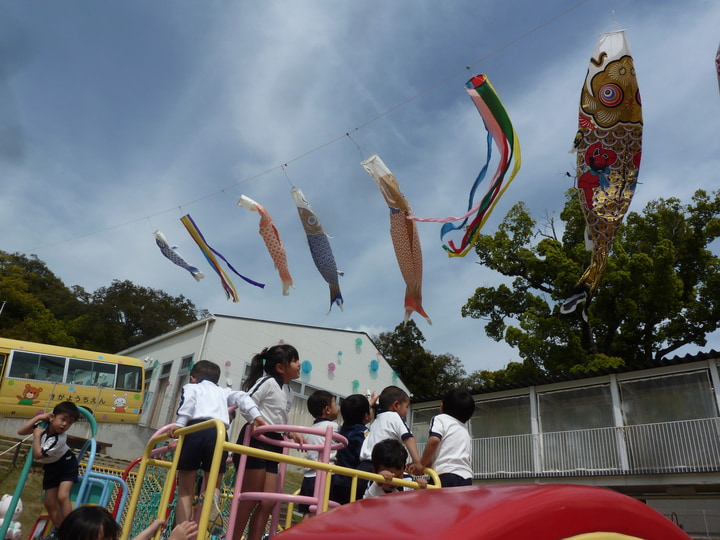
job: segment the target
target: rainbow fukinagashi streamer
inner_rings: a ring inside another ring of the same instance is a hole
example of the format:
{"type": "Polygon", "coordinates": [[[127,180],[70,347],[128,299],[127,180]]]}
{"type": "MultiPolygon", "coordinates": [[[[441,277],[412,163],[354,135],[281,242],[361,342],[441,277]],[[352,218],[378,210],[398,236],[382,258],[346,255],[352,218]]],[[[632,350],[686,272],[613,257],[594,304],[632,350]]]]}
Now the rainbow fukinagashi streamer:
{"type": "Polygon", "coordinates": [[[467,211],[464,215],[441,218],[422,218],[411,215],[407,218],[415,221],[444,223],[441,229],[441,240],[445,239],[446,235],[452,231],[465,229],[464,233],[457,246],[454,240],[449,240],[443,247],[451,257],[458,256],[465,256],[500,198],[519,171],[521,162],[520,148],[518,139],[507,112],[493,86],[485,75],[478,75],[471,78],[466,84],[466,89],[482,118],[487,131],[487,150],[486,161],[471,187],[467,211]],[[497,147],[499,154],[499,162],[485,194],[479,202],[475,200],[480,185],[485,179],[491,160],[493,142],[497,147]]]}

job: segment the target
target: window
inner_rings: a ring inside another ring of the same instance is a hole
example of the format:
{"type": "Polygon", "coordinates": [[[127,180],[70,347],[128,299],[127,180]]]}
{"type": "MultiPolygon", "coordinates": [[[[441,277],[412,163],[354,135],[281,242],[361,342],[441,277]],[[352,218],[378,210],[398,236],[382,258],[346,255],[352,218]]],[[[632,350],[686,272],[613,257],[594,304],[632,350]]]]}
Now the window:
{"type": "Polygon", "coordinates": [[[69,362],[68,372],[66,380],[67,384],[72,384],[92,386],[102,386],[113,387],[115,383],[115,365],[107,363],[76,359],[72,358],[69,362]]]}
{"type": "Polygon", "coordinates": [[[141,390],[142,376],[142,368],[138,366],[131,366],[120,364],[118,366],[118,375],[116,387],[119,390],[123,390],[136,392],[141,390]]]}
{"type": "Polygon", "coordinates": [[[52,382],[62,382],[65,368],[66,358],[22,351],[13,351],[12,362],[9,376],[15,378],[46,380],[52,382]]]}

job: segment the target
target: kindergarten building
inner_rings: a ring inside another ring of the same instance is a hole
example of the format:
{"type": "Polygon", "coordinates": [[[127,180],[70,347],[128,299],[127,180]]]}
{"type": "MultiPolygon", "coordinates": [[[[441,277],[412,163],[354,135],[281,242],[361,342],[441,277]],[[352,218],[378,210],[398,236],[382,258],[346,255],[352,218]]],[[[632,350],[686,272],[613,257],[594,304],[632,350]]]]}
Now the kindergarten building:
{"type": "MultiPolygon", "coordinates": [[[[239,390],[248,371],[252,357],[266,347],[281,343],[291,344],[298,350],[301,363],[301,378],[290,383],[295,398],[288,422],[297,425],[311,425],[313,420],[306,408],[307,397],[318,389],[326,390],[341,398],[351,394],[377,392],[390,384],[408,390],[365,332],[317,327],[219,315],[212,315],[136,346],[123,350],[119,354],[141,359],[145,365],[145,399],[139,424],[135,426],[103,425],[103,434],[98,437],[113,445],[105,450],[108,455],[132,459],[141,455],[145,444],[156,430],[174,421],[183,385],[189,382],[189,373],[193,363],[203,359],[212,361],[221,366],[220,385],[239,390]]],[[[230,427],[229,438],[234,442],[243,422],[241,417],[230,427]]]]}

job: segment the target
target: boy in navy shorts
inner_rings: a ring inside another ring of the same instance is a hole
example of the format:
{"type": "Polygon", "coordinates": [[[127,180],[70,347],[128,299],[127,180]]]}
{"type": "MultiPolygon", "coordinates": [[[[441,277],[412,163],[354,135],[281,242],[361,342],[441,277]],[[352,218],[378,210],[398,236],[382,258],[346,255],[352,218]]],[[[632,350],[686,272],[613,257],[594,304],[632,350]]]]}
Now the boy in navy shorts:
{"type": "MultiPolygon", "coordinates": [[[[220,419],[228,430],[230,423],[228,407],[237,406],[242,415],[251,420],[256,426],[265,425],[265,422],[251,397],[245,392],[217,386],[221,372],[220,366],[207,360],[201,360],[194,365],[190,372],[190,382],[183,387],[175,425],[169,432],[169,436],[175,437],[178,429],[212,419],[220,419]]],[[[215,428],[202,430],[186,435],[178,462],[177,487],[178,491],[175,515],[177,524],[192,520],[191,511],[198,470],[202,469],[207,474],[210,470],[215,450],[216,436],[215,428]]],[[[218,520],[220,516],[219,500],[221,479],[226,467],[227,452],[223,456],[220,466],[220,475],[212,502],[213,506],[210,513],[211,534],[219,535],[223,532],[218,520]]],[[[204,504],[206,499],[201,495],[204,504]]]]}
{"type": "MultiPolygon", "coordinates": [[[[44,466],[43,487],[45,491],[44,503],[55,530],[59,527],[63,520],[72,510],[72,504],[70,500],[70,492],[73,485],[78,479],[78,465],[77,458],[68,445],[66,432],[74,422],[78,420],[80,413],[76,405],[68,400],[57,404],[51,413],[42,413],[27,421],[18,431],[19,436],[33,434],[33,458],[44,466]],[[43,422],[48,424],[42,427],[43,422]]],[[[47,538],[54,538],[55,533],[51,532],[47,538]]]]}

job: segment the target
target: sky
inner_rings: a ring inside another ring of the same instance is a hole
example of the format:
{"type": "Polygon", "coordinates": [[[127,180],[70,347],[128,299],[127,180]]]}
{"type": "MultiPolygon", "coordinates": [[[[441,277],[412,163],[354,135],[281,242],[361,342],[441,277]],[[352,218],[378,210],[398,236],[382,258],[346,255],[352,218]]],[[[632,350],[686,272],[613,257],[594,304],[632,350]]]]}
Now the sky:
{"type": "MultiPolygon", "coordinates": [[[[148,2],[144,0],[106,2],[25,0],[0,3],[0,250],[38,256],[67,286],[78,285],[90,292],[120,279],[185,297],[212,313],[306,325],[364,331],[372,335],[393,330],[403,319],[404,286],[389,234],[389,213],[381,193],[359,162],[377,153],[397,179],[416,216],[435,217],[461,214],[486,153],[485,128],[463,85],[472,74],[486,74],[502,100],[516,130],[522,151],[522,168],[481,231],[491,235],[513,204],[523,200],[540,226],[561,211],[576,157],[568,152],[576,132],[579,94],[598,35],[625,28],[643,100],[644,132],[641,180],[630,210],[641,211],[648,201],[674,196],[687,203],[696,189],[715,190],[720,168],[720,98],[714,60],[720,38],[720,3],[715,0],[365,0],[359,2],[323,0],[246,2],[226,0],[148,2]],[[345,310],[329,309],[329,288],[314,266],[290,190],[300,187],[329,236],[340,277],[345,310]],[[295,288],[286,296],[258,230],[258,215],[236,205],[243,193],[266,207],[281,234],[295,288]],[[240,302],[228,302],[217,277],[179,220],[189,213],[205,237],[240,273],[267,285],[263,290],[232,277],[240,302]],[[151,233],[160,229],[183,257],[206,273],[200,282],[162,256],[151,233]]],[[[478,264],[474,251],[463,258],[449,258],[441,246],[439,224],[419,223],[424,262],[423,303],[433,325],[413,314],[431,353],[457,355],[468,371],[499,369],[519,358],[516,350],[486,338],[482,320],[461,317],[461,309],[478,287],[501,284],[503,277],[478,264]]],[[[720,336],[712,336],[706,349],[720,343],[720,336]]]]}

